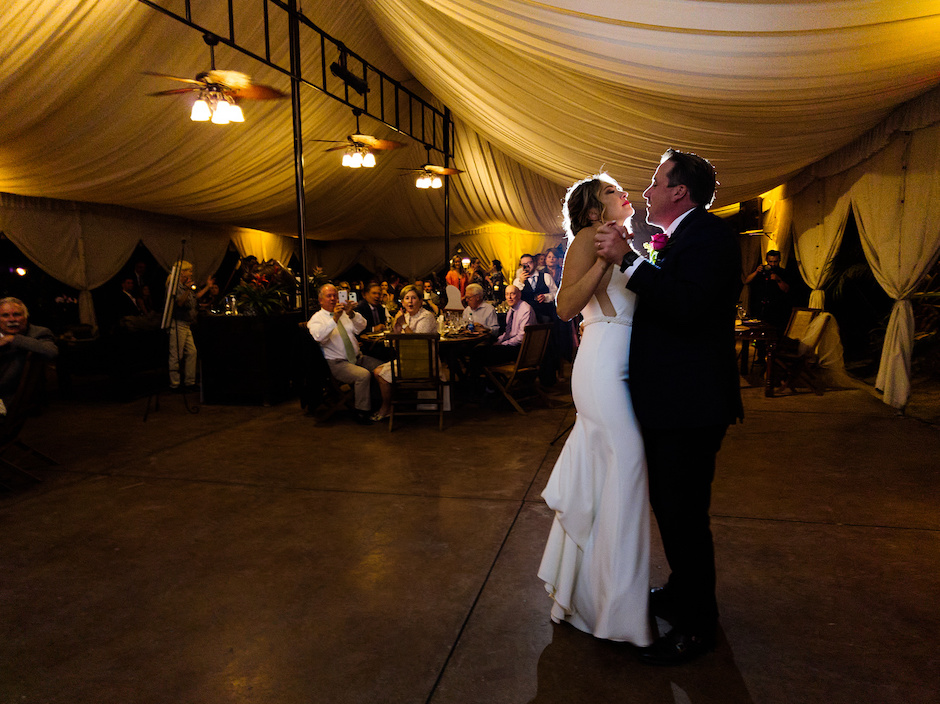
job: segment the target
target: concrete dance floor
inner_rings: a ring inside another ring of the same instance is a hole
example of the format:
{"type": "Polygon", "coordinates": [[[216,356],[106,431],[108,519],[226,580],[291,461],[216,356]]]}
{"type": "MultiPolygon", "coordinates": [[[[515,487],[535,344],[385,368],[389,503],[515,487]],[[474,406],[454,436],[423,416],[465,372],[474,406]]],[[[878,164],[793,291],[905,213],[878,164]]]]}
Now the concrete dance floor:
{"type": "MultiPolygon", "coordinates": [[[[900,416],[862,389],[769,398],[745,388],[746,422],[731,429],[720,456],[712,509],[718,566],[722,633],[717,651],[681,668],[651,668],[637,663],[626,645],[602,642],[548,620],[549,600],[535,574],[552,516],[538,498],[561,446],[548,443],[573,420],[573,410],[537,408],[524,418],[506,409],[457,408],[441,433],[432,419],[404,418],[400,428],[358,426],[342,416],[319,427],[292,402],[274,407],[204,406],[189,414],[180,396],[163,396],[160,409],[143,422],[144,400],[120,404],[57,400],[25,430],[24,439],[59,460],[60,467],[37,469],[44,483],[0,493],[0,704],[320,704],[721,703],[926,703],[939,701],[940,465],[939,427],[900,416]]],[[[653,582],[662,583],[667,572],[659,545],[653,545],[653,582]]]]}

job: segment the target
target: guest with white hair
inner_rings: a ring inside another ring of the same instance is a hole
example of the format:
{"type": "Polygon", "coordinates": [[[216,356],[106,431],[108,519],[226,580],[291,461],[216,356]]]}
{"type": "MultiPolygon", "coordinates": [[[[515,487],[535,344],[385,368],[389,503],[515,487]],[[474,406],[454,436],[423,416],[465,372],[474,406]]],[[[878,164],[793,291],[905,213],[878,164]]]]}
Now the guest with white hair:
{"type": "Polygon", "coordinates": [[[499,324],[496,311],[493,305],[484,300],[485,291],[481,285],[472,283],[467,286],[466,293],[467,307],[463,310],[462,318],[466,323],[472,321],[475,327],[488,330],[494,334],[499,334],[499,324]]]}
{"type": "Polygon", "coordinates": [[[0,408],[12,399],[18,388],[30,351],[47,360],[51,360],[57,357],[58,349],[53,333],[48,328],[29,324],[27,306],[19,298],[7,297],[0,300],[0,408]]]}

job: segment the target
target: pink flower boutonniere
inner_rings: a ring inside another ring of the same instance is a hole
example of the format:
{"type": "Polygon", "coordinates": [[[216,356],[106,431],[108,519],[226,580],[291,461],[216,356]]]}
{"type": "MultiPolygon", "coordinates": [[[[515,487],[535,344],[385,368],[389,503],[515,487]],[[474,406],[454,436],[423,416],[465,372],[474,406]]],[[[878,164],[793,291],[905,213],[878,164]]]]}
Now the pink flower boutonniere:
{"type": "Polygon", "coordinates": [[[656,264],[659,257],[659,252],[666,246],[669,241],[669,237],[664,233],[659,232],[651,236],[651,240],[643,245],[648,254],[648,258],[651,263],[656,264]]]}

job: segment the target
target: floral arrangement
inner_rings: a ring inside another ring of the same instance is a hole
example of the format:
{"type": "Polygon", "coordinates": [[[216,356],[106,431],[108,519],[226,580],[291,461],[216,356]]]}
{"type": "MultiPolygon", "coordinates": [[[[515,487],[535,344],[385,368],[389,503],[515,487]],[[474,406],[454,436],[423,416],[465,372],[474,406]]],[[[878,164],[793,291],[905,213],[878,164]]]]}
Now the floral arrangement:
{"type": "Polygon", "coordinates": [[[653,264],[656,265],[661,257],[660,251],[669,243],[669,237],[664,233],[660,232],[653,235],[650,241],[643,244],[644,249],[647,251],[649,261],[653,264]]]}
{"type": "Polygon", "coordinates": [[[296,289],[296,282],[291,271],[273,259],[260,263],[252,257],[246,257],[239,266],[243,269],[240,283],[232,290],[239,314],[256,315],[273,315],[293,309],[296,289]]]}

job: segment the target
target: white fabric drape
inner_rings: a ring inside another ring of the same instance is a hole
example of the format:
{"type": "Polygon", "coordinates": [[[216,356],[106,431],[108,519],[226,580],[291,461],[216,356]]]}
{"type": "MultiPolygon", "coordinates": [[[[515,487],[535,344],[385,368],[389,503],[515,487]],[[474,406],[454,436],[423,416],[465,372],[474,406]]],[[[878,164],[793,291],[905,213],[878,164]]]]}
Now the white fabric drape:
{"type": "Polygon", "coordinates": [[[850,200],[846,187],[847,174],[840,174],[828,178],[796,195],[792,204],[793,226],[799,234],[795,242],[794,250],[802,277],[811,289],[809,305],[814,308],[824,308],[825,298],[822,288],[825,283],[830,262],[839,249],[847,220],[850,200]]]}
{"type": "Polygon", "coordinates": [[[260,259],[276,258],[286,263],[296,242],[287,238],[212,224],[198,223],[119,208],[37,198],[0,194],[0,230],[32,261],[52,277],[79,291],[79,313],[81,322],[92,325],[96,322],[91,292],[116,275],[127,262],[140,241],[167,272],[180,255],[193,264],[197,280],[202,281],[215,273],[221,264],[230,242],[234,239],[242,255],[253,254],[260,259]]]}
{"type": "MultiPolygon", "coordinates": [[[[304,5],[305,15],[374,64],[452,111],[458,127],[456,166],[464,171],[453,179],[451,233],[458,234],[497,224],[549,234],[559,233],[560,196],[570,182],[605,168],[634,195],[643,190],[664,147],[674,146],[700,152],[714,161],[720,177],[719,205],[756,197],[882,122],[896,106],[932,90],[940,74],[940,15],[927,3],[905,0],[815,0],[809,13],[804,3],[764,0],[724,3],[707,0],[643,0],[623,4],[602,0],[351,0],[304,5]]],[[[128,207],[296,236],[292,122],[289,100],[245,103],[245,124],[220,126],[190,122],[186,97],[150,98],[147,94],[181,84],[143,74],[151,71],[189,78],[208,67],[208,51],[198,31],[171,20],[141,3],[124,0],[7,0],[0,4],[0,96],[0,191],[128,207]]],[[[301,94],[308,237],[332,241],[440,237],[443,223],[442,195],[418,191],[400,169],[416,169],[429,159],[422,145],[404,137],[404,148],[379,154],[377,168],[352,171],[321,140],[343,140],[356,126],[349,107],[304,87],[301,94]]],[[[286,91],[290,83],[282,74],[222,44],[216,48],[217,65],[286,91]]],[[[236,41],[263,56],[261,2],[234,0],[236,41]]],[[[272,17],[271,60],[287,66],[287,42],[281,10],[268,4],[272,17]]],[[[226,3],[199,3],[198,22],[227,37],[226,3]]],[[[320,47],[313,33],[301,36],[301,62],[306,76],[319,73],[320,47]]],[[[396,139],[395,131],[363,115],[361,132],[396,139]]]]}
{"type": "Polygon", "coordinates": [[[884,392],[885,403],[903,409],[910,397],[910,369],[914,330],[914,317],[909,295],[936,260],[940,249],[940,210],[936,206],[940,199],[940,123],[923,130],[899,135],[883,150],[868,161],[861,176],[852,188],[852,198],[863,249],[878,283],[896,301],[890,317],[875,387],[884,392]]]}

